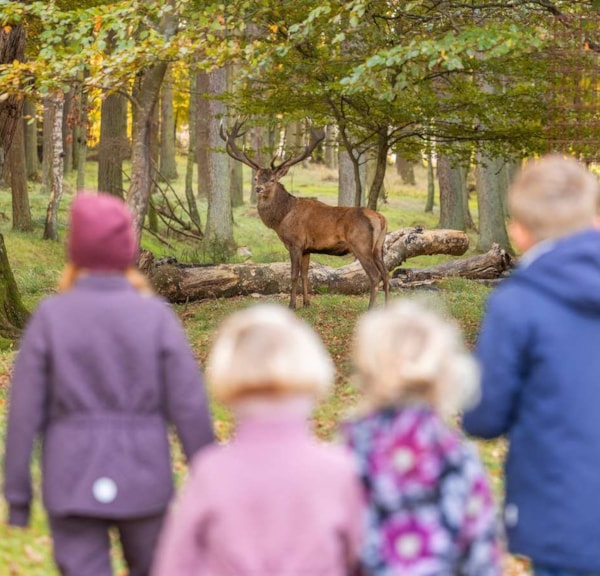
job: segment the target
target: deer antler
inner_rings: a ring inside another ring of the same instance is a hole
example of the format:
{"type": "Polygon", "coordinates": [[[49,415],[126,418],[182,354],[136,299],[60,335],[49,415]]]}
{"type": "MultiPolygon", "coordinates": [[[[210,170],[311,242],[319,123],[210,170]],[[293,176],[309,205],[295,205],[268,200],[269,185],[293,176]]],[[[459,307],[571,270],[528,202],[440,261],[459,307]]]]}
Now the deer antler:
{"type": "Polygon", "coordinates": [[[308,145],[307,145],[302,153],[295,157],[290,158],[282,162],[277,168],[277,170],[288,169],[292,166],[304,160],[309,157],[317,146],[325,137],[325,132],[322,128],[316,131],[311,123],[310,128],[311,137],[308,145]]]}
{"type": "Polygon", "coordinates": [[[239,133],[240,130],[244,123],[236,120],[229,134],[225,131],[223,121],[221,121],[219,131],[221,138],[226,142],[226,152],[233,158],[243,163],[256,170],[262,169],[256,162],[246,155],[246,153],[240,150],[235,142],[235,139],[244,135],[239,133]]]}

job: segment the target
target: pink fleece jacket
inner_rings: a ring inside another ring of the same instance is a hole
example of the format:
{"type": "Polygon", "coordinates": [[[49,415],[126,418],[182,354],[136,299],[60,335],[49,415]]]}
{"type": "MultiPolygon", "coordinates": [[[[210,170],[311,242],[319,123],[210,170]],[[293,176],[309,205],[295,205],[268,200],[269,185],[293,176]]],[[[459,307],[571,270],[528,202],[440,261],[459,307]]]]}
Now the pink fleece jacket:
{"type": "Polygon", "coordinates": [[[169,515],[157,553],[153,576],[345,576],[353,572],[359,551],[363,502],[361,489],[351,459],[342,447],[318,443],[312,435],[305,419],[267,420],[257,417],[244,419],[238,426],[235,439],[228,445],[209,447],[199,453],[192,464],[190,476],[169,515]]]}

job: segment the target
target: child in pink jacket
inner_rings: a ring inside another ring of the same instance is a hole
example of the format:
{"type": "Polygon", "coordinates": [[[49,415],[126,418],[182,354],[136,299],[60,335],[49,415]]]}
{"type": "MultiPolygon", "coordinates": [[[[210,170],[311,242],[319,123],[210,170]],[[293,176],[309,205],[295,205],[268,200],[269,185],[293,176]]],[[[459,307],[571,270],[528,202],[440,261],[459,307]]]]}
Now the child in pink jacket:
{"type": "Polygon", "coordinates": [[[192,465],[189,478],[171,511],[159,545],[153,576],[347,576],[356,568],[362,511],[362,496],[351,458],[344,448],[318,442],[310,431],[309,416],[316,399],[329,390],[333,376],[333,365],[320,340],[308,326],[289,311],[274,305],[261,305],[234,314],[222,326],[207,363],[207,373],[215,398],[231,408],[236,420],[235,436],[229,444],[209,447],[198,454],[192,465]]]}

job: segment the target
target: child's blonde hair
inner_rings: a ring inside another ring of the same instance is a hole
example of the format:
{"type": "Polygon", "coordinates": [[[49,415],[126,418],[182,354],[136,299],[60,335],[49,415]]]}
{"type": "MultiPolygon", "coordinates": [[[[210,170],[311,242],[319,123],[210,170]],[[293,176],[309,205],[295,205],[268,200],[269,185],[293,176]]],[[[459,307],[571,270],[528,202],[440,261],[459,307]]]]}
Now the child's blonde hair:
{"type": "Polygon", "coordinates": [[[600,194],[598,179],[575,159],[553,154],[528,163],[518,175],[508,191],[508,206],[511,217],[525,227],[532,235],[536,241],[557,238],[591,227],[594,223],[600,194]]]}
{"type": "Polygon", "coordinates": [[[355,330],[354,349],[354,359],[358,374],[359,384],[365,396],[364,409],[371,410],[411,402],[426,402],[446,415],[464,408],[477,400],[479,389],[479,372],[477,364],[465,347],[460,331],[454,322],[432,309],[432,304],[402,298],[385,308],[366,313],[359,321],[355,330]]]}
{"type": "Polygon", "coordinates": [[[312,328],[289,310],[273,304],[261,304],[235,313],[225,320],[218,333],[207,362],[207,378],[216,400],[229,404],[253,396],[280,396],[297,393],[309,394],[315,398],[325,395],[331,387],[334,374],[333,364],[323,344],[312,328]]]}
{"type": "MultiPolygon", "coordinates": [[[[65,292],[71,289],[80,277],[88,272],[70,262],[65,265],[58,283],[58,288],[59,292],[65,292]]],[[[135,289],[141,293],[150,295],[155,293],[151,285],[147,278],[135,267],[130,267],[121,272],[135,289]]]]}

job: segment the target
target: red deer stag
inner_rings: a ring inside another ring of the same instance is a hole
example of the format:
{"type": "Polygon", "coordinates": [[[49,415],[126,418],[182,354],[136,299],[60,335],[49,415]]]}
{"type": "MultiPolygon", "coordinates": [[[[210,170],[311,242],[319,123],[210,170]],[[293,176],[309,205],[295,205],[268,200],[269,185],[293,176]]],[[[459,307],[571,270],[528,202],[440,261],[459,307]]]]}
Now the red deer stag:
{"type": "Polygon", "coordinates": [[[308,271],[311,252],[340,256],[351,252],[360,263],[368,276],[370,284],[369,309],[374,306],[379,282],[383,280],[386,303],[389,296],[388,272],[383,262],[383,245],[387,229],[386,217],[375,211],[359,207],[334,207],[314,199],[296,197],[286,191],[280,180],[288,171],[290,167],[308,158],[316,147],[324,138],[324,131],[317,132],[311,127],[311,139],[304,152],[277,165],[274,158],[269,168],[264,168],[238,148],[235,141],[242,125],[236,121],[230,133],[226,133],[221,125],[220,135],[226,143],[226,151],[233,158],[254,169],[258,213],[263,223],[276,232],[290,254],[291,266],[291,292],[289,308],[296,309],[297,282],[299,273],[302,281],[304,307],[309,306],[308,285],[308,271]]]}

